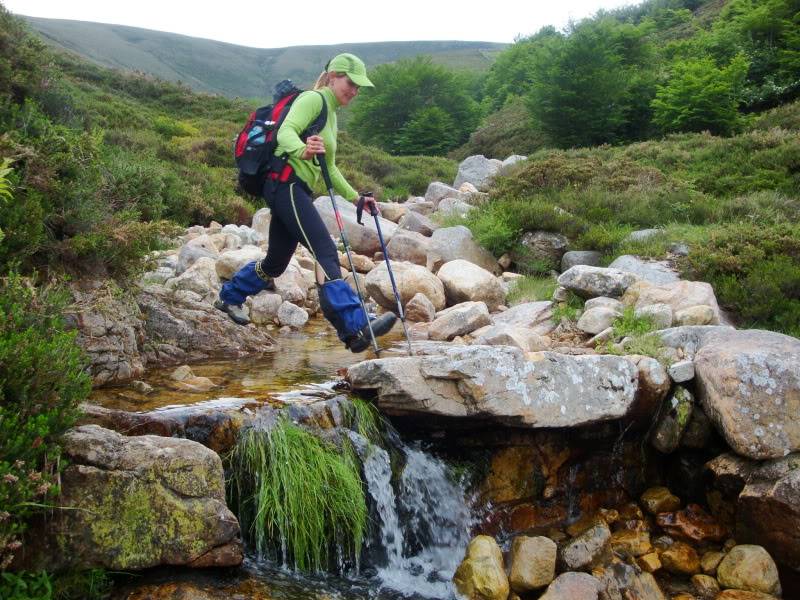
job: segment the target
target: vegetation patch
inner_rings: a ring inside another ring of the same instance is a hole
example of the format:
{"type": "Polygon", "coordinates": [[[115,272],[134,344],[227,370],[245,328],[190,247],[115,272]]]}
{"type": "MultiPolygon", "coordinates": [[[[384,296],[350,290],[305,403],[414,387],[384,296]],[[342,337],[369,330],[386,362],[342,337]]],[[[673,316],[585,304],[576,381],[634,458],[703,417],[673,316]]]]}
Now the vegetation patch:
{"type": "Polygon", "coordinates": [[[229,458],[231,477],[229,492],[244,532],[260,554],[276,558],[299,570],[307,571],[340,570],[357,562],[364,537],[367,519],[367,506],[357,458],[347,442],[336,448],[281,417],[268,431],[252,428],[243,430],[229,458]]]}
{"type": "Polygon", "coordinates": [[[529,302],[551,300],[554,292],[558,284],[552,277],[542,277],[525,276],[511,281],[509,292],[507,296],[507,302],[510,307],[519,304],[529,302]]]}
{"type": "Polygon", "coordinates": [[[638,355],[649,356],[658,360],[664,364],[669,364],[661,338],[657,335],[651,335],[656,329],[651,319],[646,316],[636,316],[634,307],[625,307],[623,315],[614,321],[612,339],[600,349],[610,354],[621,355],[638,355]],[[620,344],[615,344],[616,340],[622,340],[620,344]]]}

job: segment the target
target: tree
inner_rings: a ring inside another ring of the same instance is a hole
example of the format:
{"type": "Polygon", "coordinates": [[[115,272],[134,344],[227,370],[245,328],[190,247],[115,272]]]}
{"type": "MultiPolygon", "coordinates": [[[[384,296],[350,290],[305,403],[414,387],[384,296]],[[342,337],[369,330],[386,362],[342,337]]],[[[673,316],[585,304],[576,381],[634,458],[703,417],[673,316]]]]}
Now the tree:
{"type": "Polygon", "coordinates": [[[654,86],[648,67],[652,50],[645,38],[649,25],[638,26],[622,24],[608,17],[598,21],[585,21],[573,27],[571,33],[556,43],[548,43],[546,60],[539,61],[527,99],[527,105],[534,119],[555,143],[565,147],[613,142],[641,137],[646,129],[649,116],[647,108],[654,86]]]}
{"type": "Polygon", "coordinates": [[[380,66],[369,73],[376,88],[363,90],[362,95],[353,106],[353,113],[348,129],[360,140],[397,154],[410,154],[413,147],[414,153],[441,154],[465,141],[476,125],[479,115],[478,103],[471,97],[463,78],[450,69],[433,63],[430,57],[418,57],[380,66]],[[420,140],[436,141],[433,148],[425,146],[420,140]],[[451,130],[445,135],[441,132],[445,125],[451,130]]]}
{"type": "Polygon", "coordinates": [[[658,87],[655,99],[651,102],[654,112],[654,121],[664,132],[685,131],[700,131],[707,130],[717,134],[729,134],[737,128],[740,122],[740,116],[738,112],[738,92],[744,81],[749,65],[743,55],[738,55],[726,68],[718,68],[712,59],[708,58],[680,61],[674,65],[668,82],[658,87]]]}

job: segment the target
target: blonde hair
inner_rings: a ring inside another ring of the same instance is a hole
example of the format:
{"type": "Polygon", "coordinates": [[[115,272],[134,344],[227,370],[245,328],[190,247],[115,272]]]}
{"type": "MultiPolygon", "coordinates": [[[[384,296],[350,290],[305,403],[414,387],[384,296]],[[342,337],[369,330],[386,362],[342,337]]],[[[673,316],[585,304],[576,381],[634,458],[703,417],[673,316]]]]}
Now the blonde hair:
{"type": "Polygon", "coordinates": [[[325,87],[329,84],[330,78],[330,73],[324,70],[319,76],[313,88],[314,90],[318,90],[325,87]]]}

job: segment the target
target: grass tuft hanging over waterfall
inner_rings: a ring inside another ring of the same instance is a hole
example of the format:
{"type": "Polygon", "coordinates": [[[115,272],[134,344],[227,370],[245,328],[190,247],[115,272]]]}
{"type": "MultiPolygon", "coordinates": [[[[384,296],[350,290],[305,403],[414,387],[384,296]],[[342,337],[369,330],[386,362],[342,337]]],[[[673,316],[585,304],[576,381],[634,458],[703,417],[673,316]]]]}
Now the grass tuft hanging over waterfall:
{"type": "Polygon", "coordinates": [[[341,570],[347,562],[356,563],[362,547],[367,521],[367,504],[357,459],[347,439],[340,449],[319,439],[283,417],[267,431],[254,428],[243,430],[230,456],[231,484],[228,488],[231,496],[230,502],[237,514],[245,536],[260,554],[278,559],[298,570],[306,571],[341,570]]]}

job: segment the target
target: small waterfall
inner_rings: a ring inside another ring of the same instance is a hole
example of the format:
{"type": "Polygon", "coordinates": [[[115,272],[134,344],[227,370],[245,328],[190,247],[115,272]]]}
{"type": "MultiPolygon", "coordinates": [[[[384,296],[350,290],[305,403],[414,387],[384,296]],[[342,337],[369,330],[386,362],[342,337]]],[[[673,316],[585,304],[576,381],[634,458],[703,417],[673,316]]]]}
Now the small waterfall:
{"type": "Polygon", "coordinates": [[[471,518],[463,488],[449,477],[446,463],[417,448],[411,448],[401,444],[399,449],[405,456],[405,465],[399,480],[397,493],[392,486],[390,456],[386,450],[372,445],[356,434],[351,437],[362,459],[366,483],[380,521],[380,542],[385,553],[385,564],[377,566],[377,576],[383,589],[399,592],[405,597],[447,598],[454,597],[450,580],[462,557],[469,540],[471,518]]]}

